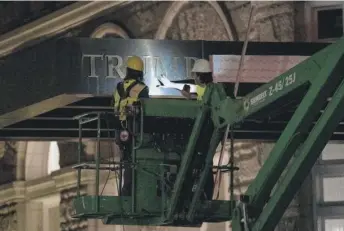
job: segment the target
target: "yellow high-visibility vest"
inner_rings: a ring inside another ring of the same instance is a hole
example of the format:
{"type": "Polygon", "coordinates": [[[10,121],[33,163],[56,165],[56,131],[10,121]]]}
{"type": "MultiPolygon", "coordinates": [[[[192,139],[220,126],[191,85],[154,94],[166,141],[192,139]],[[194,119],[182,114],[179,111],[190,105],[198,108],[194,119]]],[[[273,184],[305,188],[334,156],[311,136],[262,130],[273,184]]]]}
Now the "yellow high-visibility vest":
{"type": "Polygon", "coordinates": [[[118,84],[114,92],[114,105],[115,111],[119,112],[120,114],[119,119],[123,121],[124,120],[126,119],[125,112],[125,107],[131,105],[135,102],[139,101],[138,97],[141,92],[146,86],[138,81],[130,79],[118,84]]]}
{"type": "Polygon", "coordinates": [[[197,100],[202,100],[202,98],[204,94],[206,87],[203,87],[199,85],[196,86],[197,100]]]}

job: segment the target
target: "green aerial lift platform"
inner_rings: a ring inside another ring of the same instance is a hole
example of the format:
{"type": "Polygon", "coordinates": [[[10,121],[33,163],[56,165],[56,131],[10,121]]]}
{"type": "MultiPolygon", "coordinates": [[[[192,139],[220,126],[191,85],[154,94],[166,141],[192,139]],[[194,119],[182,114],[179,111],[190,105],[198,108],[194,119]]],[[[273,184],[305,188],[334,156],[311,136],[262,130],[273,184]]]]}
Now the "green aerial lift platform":
{"type": "MultiPolygon", "coordinates": [[[[235,99],[226,93],[222,84],[218,83],[208,86],[202,102],[190,100],[172,99],[150,99],[142,100],[140,105],[128,114],[141,124],[140,129],[131,129],[133,136],[132,163],[128,163],[132,168],[133,175],[132,196],[101,196],[97,190],[96,195],[79,196],[74,202],[76,217],[102,219],[105,224],[176,226],[198,227],[204,222],[220,222],[232,220],[233,231],[269,231],[274,229],[278,222],[340,122],[344,116],[344,38],[332,44],[270,82],[239,99],[235,99]],[[213,167],[235,171],[235,166],[212,166],[213,156],[229,124],[231,130],[253,117],[268,120],[276,114],[280,114],[289,110],[295,110],[288,123],[263,166],[245,194],[241,196],[239,201],[204,200],[202,196],[209,172],[213,167]],[[147,125],[148,121],[166,121],[170,118],[176,119],[176,124],[183,124],[183,129],[151,131],[147,125]],[[173,140],[173,145],[164,145],[173,140]]],[[[116,114],[96,112],[78,116],[81,132],[83,124],[96,120],[99,128],[103,120],[112,122],[116,120],[116,114]]],[[[96,183],[99,184],[100,156],[99,142],[96,163],[81,163],[77,166],[80,184],[80,173],[83,168],[95,168],[96,183]]],[[[116,164],[120,166],[124,163],[116,164]]]]}

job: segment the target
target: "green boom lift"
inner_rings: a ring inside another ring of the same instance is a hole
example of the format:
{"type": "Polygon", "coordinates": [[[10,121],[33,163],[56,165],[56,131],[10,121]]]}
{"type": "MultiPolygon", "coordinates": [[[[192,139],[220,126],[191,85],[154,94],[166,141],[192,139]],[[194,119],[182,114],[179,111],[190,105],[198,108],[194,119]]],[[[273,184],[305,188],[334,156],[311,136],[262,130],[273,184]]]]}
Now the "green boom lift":
{"type": "MultiPolygon", "coordinates": [[[[140,126],[132,125],[134,134],[131,167],[133,173],[132,196],[101,196],[96,186],[96,195],[79,196],[74,200],[75,217],[102,219],[105,224],[143,225],[199,227],[204,222],[220,222],[232,220],[233,231],[263,231],[274,230],[289,204],[298,190],[341,120],[344,116],[344,38],[332,44],[283,74],[240,99],[235,99],[226,93],[223,85],[219,83],[210,85],[205,93],[203,102],[177,99],[150,99],[142,100],[139,106],[128,112],[128,116],[133,116],[140,126]],[[239,201],[205,200],[203,194],[209,171],[218,168],[236,171],[234,166],[212,166],[213,155],[225,132],[226,127],[240,126],[244,120],[257,119],[267,120],[277,112],[291,109],[295,111],[260,171],[243,196],[242,194],[239,201]],[[165,127],[160,126],[154,130],[154,121],[169,121],[165,123],[171,125],[171,118],[175,125],[165,127]],[[183,129],[178,128],[177,124],[183,124],[183,129]]],[[[80,163],[75,167],[78,171],[78,185],[80,186],[80,173],[83,168],[94,168],[96,181],[99,186],[99,170],[106,169],[117,170],[113,167],[102,167],[100,160],[100,147],[99,142],[95,163],[80,163]]],[[[109,120],[108,113],[95,112],[77,117],[82,131],[82,124],[96,120],[100,128],[101,120],[109,120]]],[[[115,163],[117,168],[125,163],[115,163]]],[[[116,120],[115,114],[110,120],[116,120]]]]}

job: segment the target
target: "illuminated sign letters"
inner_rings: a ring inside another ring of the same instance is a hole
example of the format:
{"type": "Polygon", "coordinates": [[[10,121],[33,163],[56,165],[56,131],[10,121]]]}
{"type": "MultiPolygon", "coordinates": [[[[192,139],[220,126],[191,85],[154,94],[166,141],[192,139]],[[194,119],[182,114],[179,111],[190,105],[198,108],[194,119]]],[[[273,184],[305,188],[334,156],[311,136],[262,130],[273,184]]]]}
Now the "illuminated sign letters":
{"type": "MultiPolygon", "coordinates": [[[[166,57],[146,56],[142,56],[144,63],[144,75],[151,75],[156,77],[162,75],[166,76],[169,80],[186,79],[191,77],[190,73],[192,65],[197,58],[193,57],[166,57]]],[[[127,60],[130,56],[124,57],[117,55],[110,55],[88,54],[83,54],[82,57],[83,65],[88,67],[87,77],[91,78],[95,78],[104,77],[105,79],[110,78],[119,78],[123,79],[125,76],[125,64],[124,60],[127,60]]]]}

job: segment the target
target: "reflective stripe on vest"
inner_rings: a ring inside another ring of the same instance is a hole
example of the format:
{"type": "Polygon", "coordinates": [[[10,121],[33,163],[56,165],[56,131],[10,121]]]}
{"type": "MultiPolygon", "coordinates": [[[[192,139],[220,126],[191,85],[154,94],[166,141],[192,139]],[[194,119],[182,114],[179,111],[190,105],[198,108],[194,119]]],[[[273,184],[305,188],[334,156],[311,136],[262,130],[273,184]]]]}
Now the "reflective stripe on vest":
{"type": "Polygon", "coordinates": [[[135,102],[139,101],[138,97],[141,92],[146,86],[136,80],[125,80],[123,83],[123,87],[124,93],[123,91],[124,96],[121,97],[116,87],[114,94],[114,104],[115,110],[119,112],[120,114],[120,120],[125,120],[126,118],[124,111],[125,113],[125,107],[131,105],[135,102]]]}
{"type": "Polygon", "coordinates": [[[196,90],[197,96],[197,100],[202,100],[202,98],[204,94],[206,88],[199,85],[197,85],[196,90]]]}

